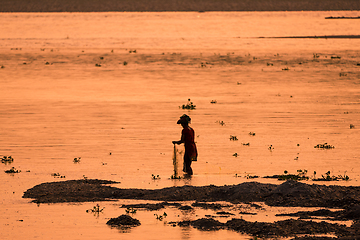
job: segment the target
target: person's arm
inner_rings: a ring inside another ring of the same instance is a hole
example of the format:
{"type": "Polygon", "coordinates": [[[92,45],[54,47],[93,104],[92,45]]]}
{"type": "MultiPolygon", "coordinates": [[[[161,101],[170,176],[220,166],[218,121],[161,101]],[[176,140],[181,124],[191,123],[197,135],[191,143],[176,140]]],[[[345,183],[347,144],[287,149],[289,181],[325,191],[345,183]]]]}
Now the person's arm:
{"type": "Polygon", "coordinates": [[[173,144],[178,144],[178,145],[185,142],[185,137],[182,133],[181,140],[177,141],[172,141],[173,144]]]}

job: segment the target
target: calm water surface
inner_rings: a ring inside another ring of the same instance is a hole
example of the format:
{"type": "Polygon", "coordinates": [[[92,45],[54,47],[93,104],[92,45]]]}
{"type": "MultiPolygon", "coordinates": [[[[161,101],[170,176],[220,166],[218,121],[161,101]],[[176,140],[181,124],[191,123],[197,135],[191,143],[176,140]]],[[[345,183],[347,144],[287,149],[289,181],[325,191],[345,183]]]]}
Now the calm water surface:
{"type": "MultiPolygon", "coordinates": [[[[0,164],[1,198],[2,207],[0,211],[1,239],[96,239],[135,238],[156,239],[159,233],[169,239],[218,239],[248,238],[238,233],[225,231],[203,232],[188,228],[171,227],[155,219],[154,212],[139,211],[134,217],[143,222],[140,227],[124,231],[110,228],[105,224],[108,219],[123,214],[125,210],[118,207],[126,201],[99,204],[106,207],[102,214],[95,216],[85,212],[97,203],[37,205],[21,198],[25,190],[43,182],[79,179],[86,177],[119,181],[119,187],[154,188],[185,185],[234,184],[250,181],[246,176],[265,176],[306,169],[311,177],[316,170],[318,177],[330,170],[333,175],[349,175],[350,181],[330,182],[334,184],[359,186],[360,174],[359,157],[360,101],[360,44],[359,39],[285,39],[267,37],[340,35],[359,35],[360,20],[324,20],[328,16],[359,16],[360,12],[281,12],[215,13],[4,13],[0,15],[0,67],[0,125],[0,154],[15,158],[11,165],[0,164]],[[175,181],[168,178],[173,174],[171,141],[180,139],[181,126],[176,125],[177,118],[185,113],[191,116],[199,152],[199,161],[192,164],[195,174],[192,179],[175,181]],[[189,98],[196,106],[196,110],[184,110],[180,108],[189,98]],[[335,149],[321,150],[313,147],[325,143],[333,145],[335,149]],[[13,167],[22,173],[10,175],[3,172],[13,167]],[[152,181],[151,174],[160,175],[161,179],[152,181]],[[52,173],[58,173],[66,178],[53,178],[52,173]],[[80,163],[73,163],[74,157],[81,157],[80,163]],[[230,141],[230,135],[236,136],[239,141],[230,141]]],[[[168,221],[199,218],[209,213],[204,211],[188,214],[167,208],[168,221]]],[[[290,209],[269,209],[248,220],[269,221],[282,220],[273,216],[276,212],[290,209]]],[[[275,180],[259,178],[255,181],[281,184],[275,180]]]]}

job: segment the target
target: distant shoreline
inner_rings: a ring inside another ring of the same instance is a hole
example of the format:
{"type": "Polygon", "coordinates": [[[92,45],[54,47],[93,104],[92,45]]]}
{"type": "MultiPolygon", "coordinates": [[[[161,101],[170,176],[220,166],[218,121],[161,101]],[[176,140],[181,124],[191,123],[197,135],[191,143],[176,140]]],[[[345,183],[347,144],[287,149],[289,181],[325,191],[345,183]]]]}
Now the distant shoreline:
{"type": "Polygon", "coordinates": [[[154,12],[195,11],[199,12],[216,11],[353,11],[360,10],[360,0],[268,0],[180,0],[0,0],[0,12],[154,12]]]}
{"type": "Polygon", "coordinates": [[[300,38],[310,38],[321,39],[319,38],[326,39],[346,39],[359,39],[360,37],[360,35],[325,35],[321,36],[290,36],[272,37],[257,37],[260,38],[300,38]]]}

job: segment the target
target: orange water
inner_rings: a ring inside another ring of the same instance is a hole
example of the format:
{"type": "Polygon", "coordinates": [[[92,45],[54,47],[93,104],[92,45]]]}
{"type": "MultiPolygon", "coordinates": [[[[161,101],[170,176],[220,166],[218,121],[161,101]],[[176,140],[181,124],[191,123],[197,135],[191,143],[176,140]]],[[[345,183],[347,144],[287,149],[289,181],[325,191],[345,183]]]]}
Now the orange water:
{"type": "MultiPolygon", "coordinates": [[[[0,49],[0,101],[0,154],[14,157],[14,161],[11,165],[0,164],[1,198],[2,207],[0,211],[0,239],[71,239],[128,238],[157,239],[160,233],[168,239],[229,238],[247,238],[241,234],[227,231],[215,232],[203,232],[188,228],[171,227],[155,219],[152,212],[139,211],[133,216],[142,222],[142,226],[123,232],[106,226],[106,220],[124,213],[124,209],[117,208],[126,201],[99,204],[106,207],[98,217],[85,213],[97,203],[36,205],[22,198],[23,192],[35,185],[44,182],[78,179],[85,177],[120,181],[119,187],[154,188],[185,185],[235,184],[253,180],[246,179],[247,175],[264,176],[307,169],[309,177],[316,171],[319,178],[328,171],[335,175],[349,175],[350,181],[330,182],[334,184],[359,186],[360,172],[359,162],[360,96],[359,79],[360,48],[359,39],[273,39],[256,37],[332,35],[358,35],[359,20],[325,20],[326,16],[358,16],[360,12],[290,12],[216,13],[16,13],[1,14],[0,49]],[[172,157],[173,149],[172,140],[179,140],[181,128],[175,121],[184,113],[191,116],[199,153],[199,161],[193,164],[194,178],[184,180],[169,180],[173,172],[172,157]],[[196,106],[196,110],[182,110],[179,106],[186,104],[189,97],[196,106]],[[334,149],[320,150],[313,147],[325,143],[333,145],[334,149]],[[21,173],[11,175],[2,172],[11,168],[21,169],[21,173]],[[52,173],[59,173],[66,178],[53,178],[52,173]],[[161,179],[152,180],[151,174],[159,175],[161,179]],[[73,163],[74,157],[81,157],[80,163],[73,163]],[[230,135],[237,136],[238,141],[230,141],[230,135]],[[342,59],[330,59],[338,55],[342,59]]],[[[203,217],[206,213],[200,210],[190,215],[168,208],[168,222],[203,217]]],[[[252,218],[261,221],[279,220],[270,211],[252,218]]],[[[277,181],[260,178],[255,181],[281,184],[277,181]]]]}

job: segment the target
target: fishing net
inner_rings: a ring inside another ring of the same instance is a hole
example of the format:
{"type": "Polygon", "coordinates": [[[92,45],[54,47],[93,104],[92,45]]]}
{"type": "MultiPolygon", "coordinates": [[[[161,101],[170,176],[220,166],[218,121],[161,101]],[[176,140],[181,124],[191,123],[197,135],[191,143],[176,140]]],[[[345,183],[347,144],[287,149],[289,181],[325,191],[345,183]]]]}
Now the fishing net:
{"type": "Polygon", "coordinates": [[[174,173],[172,177],[173,178],[179,178],[179,166],[182,161],[183,161],[184,147],[182,145],[178,145],[174,144],[173,157],[173,161],[174,173]]]}

